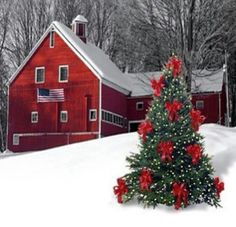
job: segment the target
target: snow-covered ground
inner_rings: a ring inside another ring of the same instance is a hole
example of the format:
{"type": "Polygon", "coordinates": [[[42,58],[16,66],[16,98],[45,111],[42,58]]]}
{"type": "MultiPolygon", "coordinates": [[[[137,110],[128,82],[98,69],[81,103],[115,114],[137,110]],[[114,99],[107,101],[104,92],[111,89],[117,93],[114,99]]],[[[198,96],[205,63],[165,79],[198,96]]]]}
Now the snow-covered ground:
{"type": "Polygon", "coordinates": [[[192,226],[235,226],[236,184],[236,128],[226,128],[217,125],[210,124],[201,126],[201,132],[205,137],[206,152],[214,156],[213,161],[217,174],[225,183],[225,190],[221,195],[223,208],[210,207],[204,204],[190,207],[186,209],[177,211],[172,208],[161,206],[154,209],[150,208],[146,209],[134,202],[122,205],[117,203],[112,189],[116,182],[116,178],[128,172],[125,159],[130,152],[137,152],[138,135],[136,133],[126,134],[80,143],[39,152],[16,155],[0,156],[0,226],[5,227],[59,227],[63,226],[67,227],[106,226],[112,227],[117,226],[192,226]]]}

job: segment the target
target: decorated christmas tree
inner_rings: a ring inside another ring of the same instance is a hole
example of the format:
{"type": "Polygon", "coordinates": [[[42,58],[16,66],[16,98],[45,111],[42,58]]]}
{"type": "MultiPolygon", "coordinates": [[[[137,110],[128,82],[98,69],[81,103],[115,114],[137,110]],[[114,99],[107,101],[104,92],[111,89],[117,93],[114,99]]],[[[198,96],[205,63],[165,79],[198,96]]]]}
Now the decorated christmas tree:
{"type": "Polygon", "coordinates": [[[198,133],[199,127],[203,122],[205,118],[201,115],[200,111],[194,109],[191,103],[191,98],[187,91],[185,81],[181,72],[181,62],[176,56],[172,56],[167,63],[160,78],[151,80],[151,85],[153,92],[153,100],[146,116],[146,120],[139,125],[138,132],[140,136],[140,152],[133,154],[127,158],[131,172],[117,179],[117,186],[114,187],[114,192],[119,203],[127,202],[135,198],[146,206],[151,206],[155,207],[159,204],[164,204],[168,206],[173,206],[177,209],[190,205],[204,202],[210,205],[220,206],[220,194],[224,187],[224,183],[220,181],[218,177],[213,177],[214,170],[211,164],[211,159],[204,151],[203,137],[198,133]]]}

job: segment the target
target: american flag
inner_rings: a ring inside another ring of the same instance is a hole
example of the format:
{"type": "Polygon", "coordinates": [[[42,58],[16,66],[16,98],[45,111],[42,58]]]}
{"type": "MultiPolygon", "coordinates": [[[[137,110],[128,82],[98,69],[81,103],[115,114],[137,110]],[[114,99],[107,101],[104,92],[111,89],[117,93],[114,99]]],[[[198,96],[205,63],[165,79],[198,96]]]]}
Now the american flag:
{"type": "Polygon", "coordinates": [[[37,102],[64,102],[65,98],[64,100],[64,89],[46,89],[38,88],[37,91],[37,102]]]}

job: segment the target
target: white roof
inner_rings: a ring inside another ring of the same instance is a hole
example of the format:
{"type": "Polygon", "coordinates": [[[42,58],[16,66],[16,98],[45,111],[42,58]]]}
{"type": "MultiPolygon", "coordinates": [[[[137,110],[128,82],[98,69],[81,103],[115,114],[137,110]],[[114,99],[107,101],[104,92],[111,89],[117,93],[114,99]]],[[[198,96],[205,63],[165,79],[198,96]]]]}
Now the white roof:
{"type": "MultiPolygon", "coordinates": [[[[194,70],[192,76],[192,93],[197,93],[216,92],[220,92],[222,91],[223,83],[223,70],[212,71],[204,70],[194,70]]],[[[150,86],[150,80],[154,78],[158,79],[160,76],[162,72],[148,72],[146,73],[132,73],[126,74],[127,78],[130,80],[131,88],[131,92],[132,90],[131,96],[137,97],[138,96],[145,96],[150,95],[152,94],[152,90],[150,86]]]]}
{"type": "Polygon", "coordinates": [[[131,96],[137,97],[138,96],[145,96],[150,95],[152,94],[152,90],[150,86],[150,80],[154,78],[158,79],[160,77],[161,73],[162,72],[149,72],[145,73],[132,73],[126,74],[126,75],[130,82],[130,86],[131,92],[132,90],[131,96]]]}
{"type": "Polygon", "coordinates": [[[129,93],[130,91],[129,83],[125,76],[119,69],[109,58],[103,51],[94,45],[88,42],[84,43],[72,30],[61,23],[59,22],[53,22],[53,24],[58,31],[62,33],[64,36],[73,46],[81,55],[93,68],[100,76],[105,84],[108,83],[108,85],[112,85],[115,87],[119,87],[123,89],[127,91],[123,93],[129,93]]]}
{"type": "Polygon", "coordinates": [[[221,69],[216,71],[202,70],[197,70],[193,71],[192,78],[192,93],[214,92],[221,92],[223,87],[224,78],[224,74],[223,69],[221,69]]]}
{"type": "Polygon", "coordinates": [[[73,23],[77,21],[85,23],[89,22],[88,21],[84,16],[80,15],[78,15],[75,19],[74,17],[73,23]]]}

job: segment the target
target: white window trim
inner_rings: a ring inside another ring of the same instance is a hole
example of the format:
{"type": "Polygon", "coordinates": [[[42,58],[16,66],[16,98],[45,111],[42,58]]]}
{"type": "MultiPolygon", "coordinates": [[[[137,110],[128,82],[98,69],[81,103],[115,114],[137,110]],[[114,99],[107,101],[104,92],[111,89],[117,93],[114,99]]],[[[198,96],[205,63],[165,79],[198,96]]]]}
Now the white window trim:
{"type": "Polygon", "coordinates": [[[89,109],[89,121],[97,121],[97,109],[89,109]],[[91,119],[91,112],[95,112],[95,119],[91,119]]]}
{"type": "Polygon", "coordinates": [[[36,111],[32,111],[31,114],[31,123],[38,123],[38,112],[36,111]],[[33,115],[36,114],[37,114],[37,120],[35,121],[33,121],[33,115]]]}
{"type": "Polygon", "coordinates": [[[19,139],[20,139],[19,134],[13,134],[13,145],[18,146],[20,142],[19,139]]]}
{"type": "Polygon", "coordinates": [[[197,100],[196,103],[196,109],[201,109],[199,110],[204,109],[204,100],[197,100]],[[201,108],[199,108],[197,103],[201,103],[201,108]]]}
{"type": "Polygon", "coordinates": [[[60,122],[63,123],[67,123],[68,121],[68,111],[60,111],[60,122]],[[63,120],[62,118],[62,114],[66,114],[66,120],[63,120]]]}
{"type": "Polygon", "coordinates": [[[61,83],[67,83],[68,82],[69,74],[69,66],[67,65],[59,65],[58,76],[58,81],[61,83]],[[61,68],[67,68],[67,80],[61,80],[60,76],[61,72],[61,68]]]}
{"type": "Polygon", "coordinates": [[[41,84],[45,82],[45,67],[43,66],[41,67],[35,67],[35,84],[41,84]],[[38,69],[43,69],[44,70],[43,73],[44,71],[43,77],[43,81],[38,82],[37,79],[37,70],[40,70],[38,69]]]}
{"type": "Polygon", "coordinates": [[[50,32],[49,42],[49,46],[50,48],[54,48],[55,44],[55,32],[56,31],[52,30],[50,32]],[[53,45],[51,45],[52,42],[51,41],[53,38],[53,45]]]}
{"type": "Polygon", "coordinates": [[[119,124],[117,124],[113,122],[113,118],[116,116],[123,119],[123,123],[124,123],[125,120],[125,118],[121,115],[117,114],[113,112],[102,109],[102,112],[106,112],[112,115],[112,122],[110,121],[108,121],[104,119],[103,120],[101,115],[102,122],[103,122],[116,126],[121,128],[125,128],[124,125],[125,124],[122,125],[122,126],[119,124]]]}
{"type": "Polygon", "coordinates": [[[136,109],[137,111],[141,111],[144,110],[144,102],[143,101],[141,102],[136,102],[136,109]],[[139,110],[138,105],[139,105],[142,104],[142,108],[140,109],[139,110]]]}

